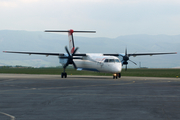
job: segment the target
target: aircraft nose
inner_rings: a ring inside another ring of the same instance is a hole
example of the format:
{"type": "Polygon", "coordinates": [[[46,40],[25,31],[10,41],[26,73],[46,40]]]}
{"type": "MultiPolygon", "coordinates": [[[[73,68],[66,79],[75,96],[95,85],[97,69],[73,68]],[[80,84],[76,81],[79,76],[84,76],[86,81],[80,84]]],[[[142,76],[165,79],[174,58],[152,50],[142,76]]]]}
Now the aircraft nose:
{"type": "Polygon", "coordinates": [[[122,65],[120,64],[116,64],[113,68],[113,72],[116,73],[120,73],[122,69],[122,65]]]}
{"type": "Polygon", "coordinates": [[[119,66],[116,68],[116,72],[117,70],[119,74],[120,73],[122,68],[123,67],[119,66]]]}

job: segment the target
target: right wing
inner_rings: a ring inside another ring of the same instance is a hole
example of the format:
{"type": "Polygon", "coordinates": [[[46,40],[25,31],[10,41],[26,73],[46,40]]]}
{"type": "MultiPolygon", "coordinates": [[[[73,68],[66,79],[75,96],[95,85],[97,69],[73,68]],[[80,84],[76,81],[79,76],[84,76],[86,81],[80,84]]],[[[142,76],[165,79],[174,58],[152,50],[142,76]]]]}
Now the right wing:
{"type": "Polygon", "coordinates": [[[177,54],[177,52],[170,52],[166,53],[139,53],[127,54],[128,55],[122,54],[104,54],[102,55],[109,56],[123,56],[121,57],[125,56],[129,56],[127,57],[134,56],[134,57],[138,56],[151,55],[149,56],[158,55],[171,54],[177,54]]]}

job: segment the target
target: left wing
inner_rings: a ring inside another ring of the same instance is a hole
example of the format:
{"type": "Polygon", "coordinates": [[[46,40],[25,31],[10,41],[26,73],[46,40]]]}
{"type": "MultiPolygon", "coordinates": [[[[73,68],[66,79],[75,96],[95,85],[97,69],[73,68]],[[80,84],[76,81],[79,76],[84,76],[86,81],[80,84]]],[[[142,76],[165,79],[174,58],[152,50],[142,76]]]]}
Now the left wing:
{"type": "MultiPolygon", "coordinates": [[[[50,56],[48,55],[55,56],[65,56],[65,54],[63,53],[46,53],[32,52],[23,52],[9,51],[2,51],[5,53],[14,53],[23,54],[27,54],[31,55],[32,54],[39,55],[43,55],[50,56]]],[[[74,54],[74,56],[86,56],[86,54],[74,54]]]]}

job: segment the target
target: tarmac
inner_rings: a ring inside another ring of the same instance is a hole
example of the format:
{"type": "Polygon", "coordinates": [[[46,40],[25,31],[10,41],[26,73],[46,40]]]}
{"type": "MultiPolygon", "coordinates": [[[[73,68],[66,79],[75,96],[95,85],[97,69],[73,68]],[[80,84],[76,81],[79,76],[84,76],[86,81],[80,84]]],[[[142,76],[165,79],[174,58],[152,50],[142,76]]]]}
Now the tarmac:
{"type": "Polygon", "coordinates": [[[69,75],[68,78],[63,78],[59,75],[40,75],[18,74],[0,74],[0,120],[180,120],[180,78],[170,78],[136,77],[124,77],[123,75],[121,79],[112,79],[112,76],[81,76],[69,75]]]}

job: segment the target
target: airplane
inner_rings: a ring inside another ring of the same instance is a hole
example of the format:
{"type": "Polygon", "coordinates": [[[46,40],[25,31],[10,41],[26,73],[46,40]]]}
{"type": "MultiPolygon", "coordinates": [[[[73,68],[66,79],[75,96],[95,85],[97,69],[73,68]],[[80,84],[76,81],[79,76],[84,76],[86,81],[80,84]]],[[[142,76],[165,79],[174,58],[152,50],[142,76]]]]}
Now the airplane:
{"type": "Polygon", "coordinates": [[[96,33],[96,31],[75,31],[72,29],[68,30],[45,30],[45,32],[66,32],[68,33],[69,43],[69,51],[66,45],[65,47],[65,51],[68,53],[48,53],[30,52],[26,52],[6,51],[2,51],[5,53],[12,53],[27,54],[32,55],[30,54],[40,55],[53,56],[57,56],[59,57],[59,61],[63,67],[63,71],[61,74],[61,78],[67,78],[67,74],[65,71],[68,65],[71,64],[73,65],[76,70],[83,70],[100,72],[107,73],[112,73],[113,75],[113,79],[121,78],[121,76],[122,66],[125,65],[125,70],[127,70],[128,61],[132,62],[132,63],[136,64],[136,63],[130,60],[129,57],[134,56],[134,57],[139,56],[150,55],[150,56],[154,55],[173,54],[177,54],[177,52],[159,53],[138,53],[128,54],[127,51],[127,47],[125,50],[125,54],[114,54],[94,53],[77,53],[78,47],[75,48],[73,33],[96,33]]]}

